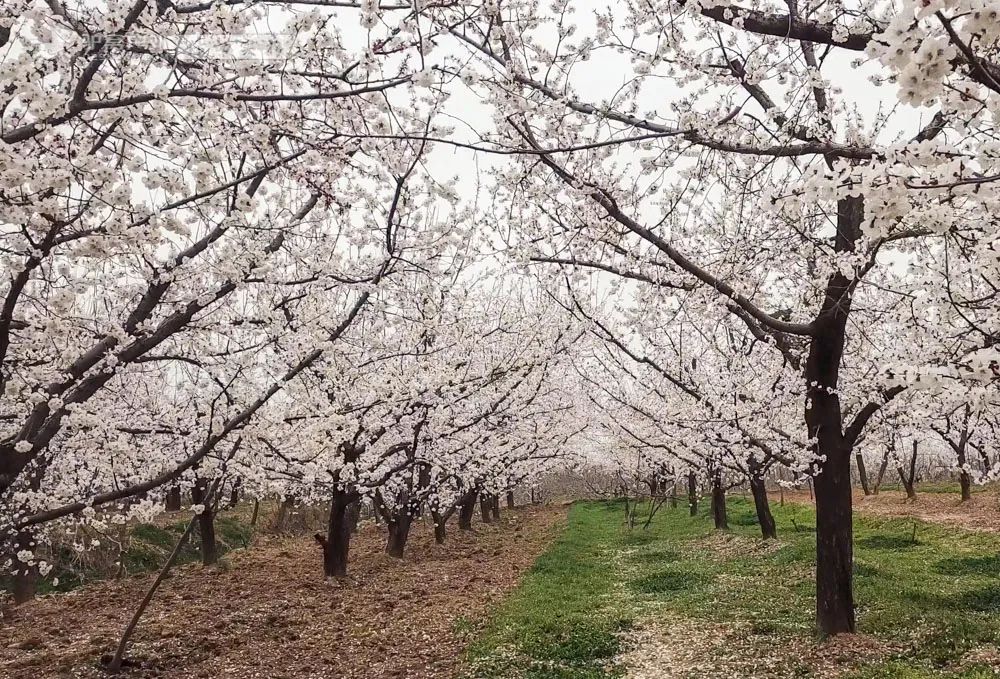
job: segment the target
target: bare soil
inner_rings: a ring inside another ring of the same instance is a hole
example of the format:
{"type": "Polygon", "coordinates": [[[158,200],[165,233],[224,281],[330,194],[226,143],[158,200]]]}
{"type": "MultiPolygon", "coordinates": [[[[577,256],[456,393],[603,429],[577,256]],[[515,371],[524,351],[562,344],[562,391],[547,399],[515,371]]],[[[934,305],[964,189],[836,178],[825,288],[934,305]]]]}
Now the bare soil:
{"type": "MultiPolygon", "coordinates": [[[[972,531],[1000,533],[1000,492],[994,488],[979,491],[968,501],[962,503],[959,493],[921,492],[918,485],[915,500],[908,500],[904,492],[884,490],[877,495],[864,496],[860,489],[855,489],[854,509],[860,513],[889,518],[915,518],[928,522],[952,526],[972,531]]],[[[807,491],[785,491],[785,500],[802,503],[813,503],[807,491]]],[[[772,494],[772,501],[777,500],[776,494],[772,494]]]]}
{"type": "MultiPolygon", "coordinates": [[[[384,532],[373,525],[363,527],[353,541],[348,582],[328,583],[323,581],[319,549],[311,537],[261,538],[248,549],[231,553],[220,567],[189,565],[177,568],[157,592],[133,639],[127,676],[185,678],[432,678],[457,676],[469,630],[482,623],[489,606],[502,598],[551,541],[565,518],[565,507],[533,507],[504,512],[499,522],[478,526],[472,535],[450,524],[447,545],[435,545],[431,529],[422,522],[415,526],[403,561],[383,554],[384,532]]],[[[150,575],[88,586],[69,593],[43,597],[19,607],[0,629],[0,676],[7,678],[104,677],[100,656],[112,653],[122,629],[154,576],[150,575]]]]}

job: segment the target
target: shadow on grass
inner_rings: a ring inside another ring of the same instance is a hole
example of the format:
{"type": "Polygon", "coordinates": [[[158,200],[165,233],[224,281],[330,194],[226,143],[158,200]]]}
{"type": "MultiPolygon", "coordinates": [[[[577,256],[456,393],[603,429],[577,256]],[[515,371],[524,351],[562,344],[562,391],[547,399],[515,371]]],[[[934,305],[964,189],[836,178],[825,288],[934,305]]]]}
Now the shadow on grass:
{"type": "Polygon", "coordinates": [[[755,514],[745,513],[737,513],[729,516],[729,523],[733,525],[746,527],[759,525],[759,519],[755,514]]]}
{"type": "Polygon", "coordinates": [[[634,529],[625,535],[622,542],[627,545],[644,545],[652,543],[658,539],[655,535],[647,531],[637,530],[634,529]]]}
{"type": "Polygon", "coordinates": [[[961,594],[954,599],[954,607],[970,611],[995,613],[1000,610],[1000,585],[991,585],[984,587],[967,591],[961,594]]]}
{"type": "Polygon", "coordinates": [[[914,548],[923,545],[923,542],[910,536],[876,534],[856,541],[856,545],[867,549],[878,550],[902,550],[914,548]]]}
{"type": "Polygon", "coordinates": [[[942,574],[955,576],[976,575],[1000,577],[1000,555],[984,555],[980,556],[954,557],[940,560],[934,565],[934,570],[942,574]]]}
{"type": "Polygon", "coordinates": [[[687,570],[667,569],[629,582],[629,587],[634,591],[647,594],[655,594],[679,592],[694,589],[708,583],[712,579],[704,574],[687,570]]]}
{"type": "Polygon", "coordinates": [[[853,564],[853,574],[858,577],[870,578],[881,574],[881,571],[875,567],[855,560],[853,564]]]}
{"type": "Polygon", "coordinates": [[[657,550],[643,552],[634,556],[635,560],[641,563],[652,564],[663,564],[675,562],[680,559],[680,555],[676,551],[669,549],[661,549],[657,550]]]}

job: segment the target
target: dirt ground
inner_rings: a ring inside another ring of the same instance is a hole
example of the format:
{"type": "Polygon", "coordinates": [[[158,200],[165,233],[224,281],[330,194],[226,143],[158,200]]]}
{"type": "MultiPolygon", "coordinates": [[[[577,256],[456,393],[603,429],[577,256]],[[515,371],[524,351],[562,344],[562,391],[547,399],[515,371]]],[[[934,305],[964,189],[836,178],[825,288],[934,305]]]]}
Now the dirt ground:
{"type": "MultiPolygon", "coordinates": [[[[916,499],[910,502],[902,491],[880,491],[878,495],[864,496],[860,489],[855,489],[854,502],[855,511],[866,514],[890,518],[917,518],[923,521],[948,525],[968,530],[1000,533],[1000,492],[993,488],[977,491],[970,500],[962,503],[958,493],[921,492],[918,485],[916,499]]],[[[785,501],[812,503],[808,491],[785,491],[785,501]]],[[[772,501],[777,501],[776,492],[771,497],[772,501]]]]}
{"type": "MultiPolygon", "coordinates": [[[[480,623],[487,608],[510,590],[551,540],[565,517],[565,507],[535,507],[503,512],[500,523],[480,525],[472,535],[450,526],[447,545],[435,546],[429,526],[416,525],[402,562],[382,553],[384,533],[372,525],[362,529],[352,544],[349,583],[338,585],[323,581],[319,550],[311,537],[262,538],[249,549],[231,553],[222,566],[204,569],[199,565],[180,566],[161,587],[137,630],[128,656],[139,663],[126,676],[185,678],[420,678],[453,677],[459,672],[466,627],[480,623]]],[[[88,586],[67,594],[42,597],[18,608],[0,632],[0,676],[7,678],[107,677],[99,668],[100,656],[112,652],[122,628],[151,581],[153,575],[88,586]]]]}

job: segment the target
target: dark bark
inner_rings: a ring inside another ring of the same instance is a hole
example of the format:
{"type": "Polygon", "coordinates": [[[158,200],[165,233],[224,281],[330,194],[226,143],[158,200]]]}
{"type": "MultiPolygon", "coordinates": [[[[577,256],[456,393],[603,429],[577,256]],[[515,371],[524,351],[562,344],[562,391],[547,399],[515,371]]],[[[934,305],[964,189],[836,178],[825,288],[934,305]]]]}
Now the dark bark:
{"type": "Polygon", "coordinates": [[[829,635],[854,631],[855,623],[852,576],[853,546],[852,503],[849,453],[845,450],[841,439],[839,402],[830,403],[836,399],[819,398],[807,412],[807,416],[818,429],[818,453],[827,456],[813,482],[815,497],[817,529],[817,562],[816,575],[817,597],[817,623],[821,632],[829,635]]]}
{"type": "Polygon", "coordinates": [[[915,488],[913,484],[906,476],[902,468],[898,467],[897,469],[900,480],[906,494],[907,499],[912,500],[916,498],[915,488]]]}
{"type": "Polygon", "coordinates": [[[867,496],[871,494],[864,458],[862,453],[858,452],[855,456],[858,472],[860,482],[864,495],[867,496]]]}
{"type": "Polygon", "coordinates": [[[182,506],[182,494],[179,486],[173,486],[167,493],[165,503],[165,507],[166,511],[173,512],[180,511],[182,506]]]}
{"type": "Polygon", "coordinates": [[[406,543],[408,538],[413,517],[405,509],[398,514],[392,517],[388,521],[388,536],[385,550],[388,555],[398,558],[403,558],[406,543]]]}
{"type": "Polygon", "coordinates": [[[656,497],[658,493],[660,485],[659,480],[654,477],[649,479],[646,483],[648,489],[649,495],[651,499],[656,497]]]}
{"type": "Polygon", "coordinates": [[[357,494],[338,490],[333,493],[330,506],[326,536],[317,533],[316,538],[322,548],[324,577],[346,578],[347,573],[351,535],[359,501],[357,494]]]}
{"type": "Polygon", "coordinates": [[[361,503],[359,498],[356,501],[352,502],[348,505],[347,514],[348,514],[347,519],[349,524],[350,532],[354,534],[357,530],[360,519],[361,511],[361,503]]]}
{"type": "MultiPolygon", "coordinates": [[[[821,461],[812,487],[815,498],[817,548],[816,586],[817,625],[822,634],[854,633],[855,625],[852,573],[853,555],[853,530],[850,450],[859,432],[855,432],[851,441],[845,438],[839,391],[839,370],[846,339],[846,328],[851,306],[852,282],[839,271],[829,276],[821,309],[813,324],[813,331],[804,373],[807,389],[805,419],[809,436],[814,442],[814,452],[821,461]]],[[[837,232],[834,245],[837,252],[854,252],[864,217],[864,200],[858,196],[838,200],[837,232]]]]}
{"type": "Polygon", "coordinates": [[[240,498],[240,484],[238,479],[233,485],[231,489],[229,498],[227,508],[231,509],[236,507],[238,505],[240,498]]]}
{"type": "Polygon", "coordinates": [[[767,492],[766,483],[763,477],[756,469],[750,476],[750,485],[751,491],[754,501],[756,512],[763,539],[773,539],[777,538],[775,521],[770,509],[767,492]]]}
{"type": "Polygon", "coordinates": [[[971,491],[971,480],[967,472],[963,469],[960,474],[961,501],[964,502],[970,500],[972,496],[971,491]]]}
{"type": "Polygon", "coordinates": [[[672,509],[676,509],[678,505],[677,498],[677,485],[675,481],[672,485],[670,492],[670,505],[672,509]]]}
{"type": "Polygon", "coordinates": [[[192,497],[194,504],[200,504],[204,507],[197,517],[197,521],[200,538],[202,563],[206,566],[215,564],[218,559],[218,548],[214,523],[214,508],[208,493],[208,480],[198,480],[192,492],[192,497]]]}
{"type": "Polygon", "coordinates": [[[500,502],[498,496],[493,496],[491,500],[491,514],[493,520],[500,520],[500,502]]]}
{"type": "Polygon", "coordinates": [[[472,518],[475,510],[477,495],[476,491],[470,491],[459,504],[459,530],[472,530],[472,518]]]}
{"type": "Polygon", "coordinates": [[[967,449],[970,436],[970,425],[971,407],[967,404],[965,407],[965,414],[964,425],[956,449],[960,472],[961,502],[971,500],[971,478],[967,470],[967,449]]]}
{"type": "Polygon", "coordinates": [[[945,439],[954,450],[956,454],[960,472],[959,481],[960,481],[961,501],[964,502],[971,499],[971,478],[967,471],[967,449],[969,436],[968,413],[970,408],[966,405],[966,416],[965,425],[958,440],[954,441],[946,436],[945,439]]]}
{"type": "Polygon", "coordinates": [[[23,603],[33,599],[37,591],[40,575],[37,564],[29,565],[19,561],[16,556],[17,552],[24,550],[34,552],[36,545],[31,532],[26,529],[18,533],[14,544],[12,558],[16,567],[12,576],[11,592],[15,604],[23,603]]]}
{"type": "Polygon", "coordinates": [[[258,520],[259,514],[259,500],[255,498],[254,501],[251,519],[250,522],[250,527],[255,528],[258,520]]]}
{"type": "Polygon", "coordinates": [[[204,510],[198,515],[198,524],[200,536],[202,561],[203,565],[209,566],[215,564],[218,559],[218,546],[215,529],[214,520],[214,512],[213,508],[206,506],[204,510]]]}
{"type": "Polygon", "coordinates": [[[480,495],[480,511],[482,523],[487,524],[491,522],[492,503],[488,495],[484,493],[480,495]]]}
{"type": "Polygon", "coordinates": [[[877,495],[881,486],[888,467],[889,456],[887,452],[883,457],[876,479],[873,489],[873,494],[877,495]]]}
{"type": "Polygon", "coordinates": [[[515,502],[514,493],[512,490],[508,490],[506,494],[506,501],[507,509],[515,509],[515,502]]]}
{"type": "Polygon", "coordinates": [[[828,459],[824,465],[822,471],[815,479],[817,519],[817,622],[820,630],[825,634],[849,633],[854,631],[855,621],[852,574],[853,552],[853,526],[849,455],[842,454],[828,459]]]}
{"type": "MultiPolygon", "coordinates": [[[[418,497],[423,497],[426,492],[431,488],[431,467],[426,463],[422,462],[417,464],[418,472],[417,487],[416,492],[418,497]]],[[[419,518],[423,517],[423,502],[414,502],[412,508],[413,514],[411,515],[415,518],[419,518]]]]}
{"type": "Polygon", "coordinates": [[[430,511],[434,526],[435,543],[439,544],[444,544],[446,539],[446,524],[448,516],[433,509],[430,511]]]}
{"type": "Polygon", "coordinates": [[[711,475],[711,508],[713,517],[714,525],[717,530],[728,530],[728,522],[725,489],[723,485],[722,474],[720,469],[716,468],[711,475]]]}
{"type": "Polygon", "coordinates": [[[902,466],[897,466],[898,475],[906,493],[907,499],[912,500],[916,499],[915,486],[916,463],[918,452],[918,442],[914,440],[912,443],[912,451],[907,470],[904,470],[902,466]]]}
{"type": "Polygon", "coordinates": [[[688,500],[690,515],[693,517],[697,515],[698,507],[697,484],[697,479],[694,472],[689,472],[687,481],[688,489],[688,500]]]}

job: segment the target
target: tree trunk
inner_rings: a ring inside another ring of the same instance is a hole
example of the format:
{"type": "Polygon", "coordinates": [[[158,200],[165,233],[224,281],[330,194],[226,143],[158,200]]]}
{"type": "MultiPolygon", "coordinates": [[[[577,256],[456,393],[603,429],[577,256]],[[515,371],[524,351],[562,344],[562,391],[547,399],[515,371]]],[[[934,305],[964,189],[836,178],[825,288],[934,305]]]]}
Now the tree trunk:
{"type": "Polygon", "coordinates": [[[459,506],[459,530],[472,530],[472,519],[475,509],[477,493],[471,491],[459,506]]]}
{"type": "Polygon", "coordinates": [[[24,550],[30,551],[34,554],[36,543],[30,530],[23,530],[18,532],[12,551],[12,556],[16,569],[13,574],[11,592],[15,604],[20,604],[33,599],[37,591],[40,574],[37,564],[37,555],[34,556],[34,563],[30,565],[19,561],[17,553],[24,550]]]}
{"type": "Polygon", "coordinates": [[[888,466],[889,456],[887,452],[883,457],[876,479],[873,490],[873,494],[877,495],[884,478],[888,466]]]}
{"type": "Polygon", "coordinates": [[[853,530],[850,452],[844,442],[839,397],[836,392],[836,378],[843,346],[843,333],[839,342],[823,333],[813,338],[806,372],[809,398],[806,414],[809,435],[815,439],[816,453],[824,458],[811,485],[815,497],[816,517],[816,596],[817,624],[821,633],[828,635],[854,632],[855,626],[852,573],[853,555],[853,530]]]}
{"type": "Polygon", "coordinates": [[[900,481],[904,488],[907,499],[912,500],[916,497],[914,485],[913,485],[912,481],[907,478],[905,473],[901,467],[897,467],[897,470],[900,481]]]}
{"type": "Polygon", "coordinates": [[[402,558],[413,518],[405,508],[400,514],[392,517],[388,522],[388,536],[385,551],[391,556],[398,558],[402,558]]]}
{"type": "Polygon", "coordinates": [[[961,501],[965,502],[971,499],[971,479],[966,468],[967,463],[966,448],[966,437],[963,431],[963,435],[956,449],[957,459],[960,471],[960,478],[959,476],[961,495],[961,501]]]}
{"type": "Polygon", "coordinates": [[[488,495],[484,493],[480,495],[480,511],[482,523],[487,524],[491,522],[491,516],[492,504],[488,495]]]}
{"type": "Polygon", "coordinates": [[[331,501],[328,520],[328,527],[326,535],[317,534],[316,538],[323,550],[323,565],[324,577],[346,578],[347,573],[351,535],[354,518],[359,500],[354,494],[336,490],[331,501]]]}
{"type": "Polygon", "coordinates": [[[231,509],[236,507],[238,505],[240,498],[240,484],[238,478],[232,486],[228,502],[227,508],[231,509]]]}
{"type": "Polygon", "coordinates": [[[863,453],[857,452],[855,456],[860,482],[864,495],[868,496],[871,494],[863,453]]]}
{"type": "Polygon", "coordinates": [[[296,499],[294,495],[290,495],[283,498],[279,508],[277,517],[275,523],[274,530],[279,533],[285,533],[288,527],[289,518],[296,503],[296,499]]]}
{"type": "Polygon", "coordinates": [[[677,485],[675,481],[672,485],[670,493],[670,505],[672,509],[676,509],[678,505],[677,498],[677,485]]]}
{"type": "Polygon", "coordinates": [[[203,565],[208,566],[215,564],[218,559],[218,547],[215,533],[214,518],[214,511],[211,498],[207,495],[208,485],[208,480],[198,480],[192,492],[192,497],[194,504],[200,504],[204,508],[198,515],[198,527],[200,536],[202,561],[203,565]]]}
{"type": "Polygon", "coordinates": [[[721,469],[716,468],[711,475],[711,489],[712,493],[711,502],[711,508],[713,517],[714,525],[717,530],[728,530],[728,526],[726,500],[725,490],[723,486],[721,469]]]}
{"type": "MultiPolygon", "coordinates": [[[[806,388],[805,420],[809,437],[815,442],[813,451],[821,461],[812,484],[816,510],[816,589],[817,623],[820,633],[827,635],[855,632],[855,624],[852,574],[853,568],[853,532],[851,468],[852,441],[845,439],[839,391],[839,370],[847,335],[846,330],[851,308],[853,285],[848,277],[837,270],[827,280],[822,307],[812,323],[812,333],[804,373],[806,388]]],[[[839,200],[834,249],[841,253],[852,253],[860,236],[865,210],[863,197],[848,197],[839,200]]]]}
{"type": "MultiPolygon", "coordinates": [[[[421,462],[417,464],[418,473],[417,476],[417,487],[416,491],[417,497],[425,497],[426,492],[430,489],[432,481],[431,469],[430,465],[425,462],[421,462]]],[[[412,514],[412,518],[423,518],[424,502],[417,501],[411,505],[412,514]]]]}
{"type": "Polygon", "coordinates": [[[251,519],[250,522],[250,527],[255,528],[258,520],[259,512],[259,500],[255,498],[254,501],[251,519]]]}
{"type": "Polygon", "coordinates": [[[201,541],[201,552],[203,565],[208,566],[215,564],[218,559],[218,548],[215,531],[214,520],[214,512],[211,507],[207,506],[198,516],[198,523],[201,541]]]}
{"type": "Polygon", "coordinates": [[[353,533],[357,532],[361,514],[361,503],[359,498],[349,504],[347,510],[347,516],[350,532],[353,533]]]}
{"type": "Polygon", "coordinates": [[[904,487],[906,494],[908,500],[915,500],[916,496],[915,489],[915,478],[916,462],[918,451],[918,443],[915,439],[912,443],[912,452],[908,467],[908,472],[904,470],[901,466],[897,466],[897,471],[901,482],[904,487]]]}
{"type": "Polygon", "coordinates": [[[433,509],[430,511],[434,526],[434,530],[435,542],[438,544],[444,544],[446,539],[446,527],[447,517],[443,514],[433,509]]]}
{"type": "Polygon", "coordinates": [[[697,485],[697,479],[694,472],[689,472],[688,477],[688,500],[690,515],[693,517],[697,515],[698,508],[697,485]]]}
{"type": "Polygon", "coordinates": [[[817,622],[820,630],[825,634],[852,633],[855,627],[852,573],[853,555],[853,526],[849,455],[842,453],[828,457],[815,481],[817,533],[817,622]]]}
{"type": "Polygon", "coordinates": [[[179,486],[173,486],[167,493],[165,501],[165,511],[172,512],[180,511],[182,506],[182,494],[179,486]]]}
{"type": "Polygon", "coordinates": [[[493,520],[500,520],[500,505],[499,496],[493,496],[491,500],[491,512],[493,520]]]}
{"type": "Polygon", "coordinates": [[[508,511],[515,508],[515,501],[514,494],[513,490],[508,490],[506,494],[506,502],[508,511]]]}
{"type": "Polygon", "coordinates": [[[773,539],[777,538],[775,521],[770,510],[765,480],[758,470],[753,470],[750,475],[750,486],[763,539],[773,539]]]}

